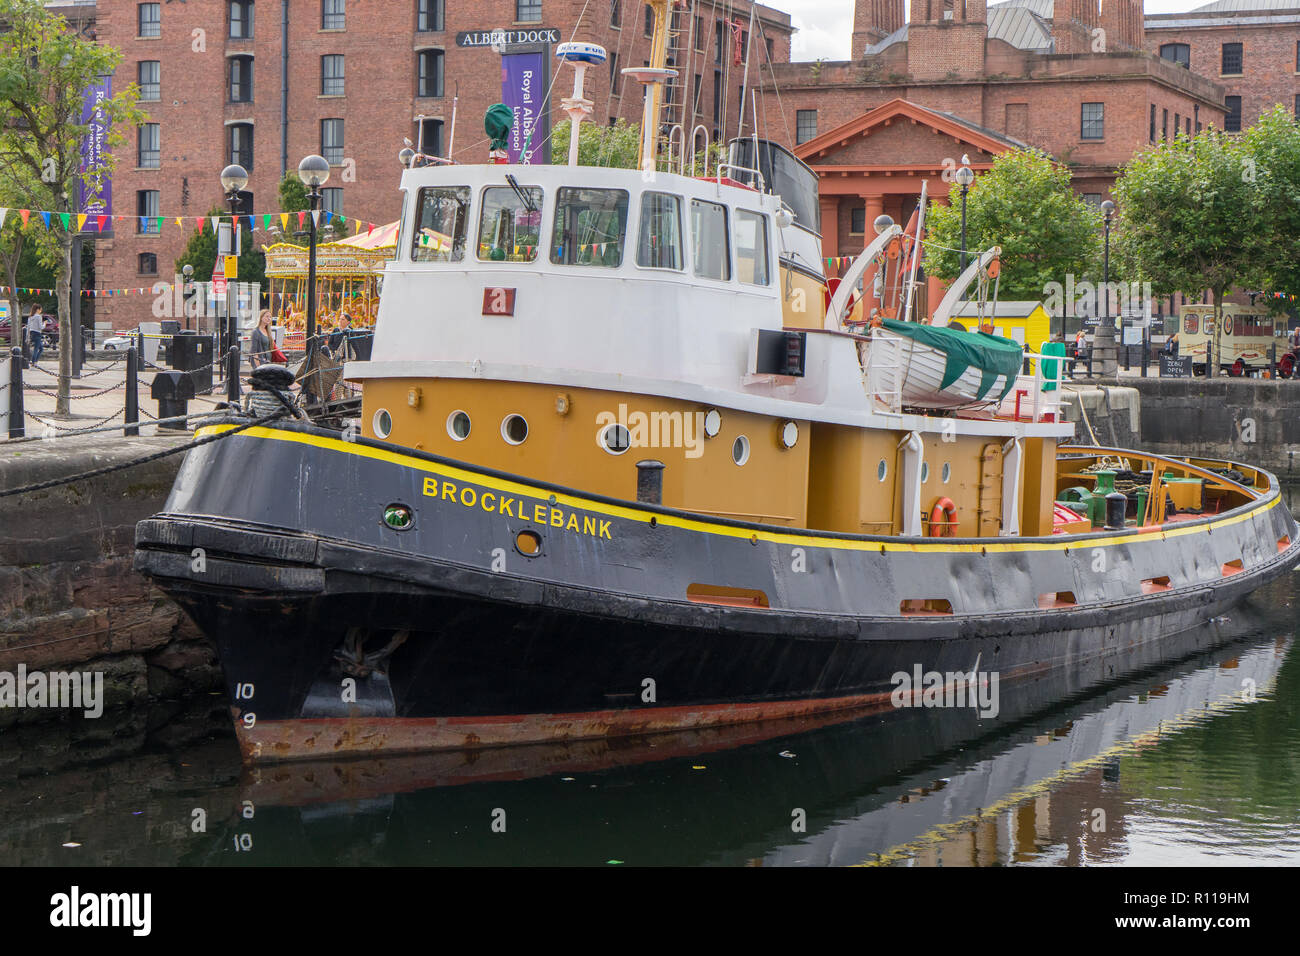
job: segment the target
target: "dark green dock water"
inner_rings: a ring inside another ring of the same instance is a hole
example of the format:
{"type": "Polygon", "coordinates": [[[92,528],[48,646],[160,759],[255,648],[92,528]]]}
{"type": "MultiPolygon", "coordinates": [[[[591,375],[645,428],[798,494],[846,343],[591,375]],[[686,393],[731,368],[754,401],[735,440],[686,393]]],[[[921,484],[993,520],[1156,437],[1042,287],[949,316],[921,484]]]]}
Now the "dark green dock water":
{"type": "Polygon", "coordinates": [[[1080,695],[1054,682],[1002,689],[999,717],[981,720],[969,709],[919,709],[814,728],[776,725],[630,742],[242,770],[227,722],[225,700],[218,695],[181,710],[74,724],[21,727],[4,733],[4,782],[0,791],[0,864],[259,866],[289,864],[876,865],[1300,864],[1300,656],[1296,644],[1300,573],[1294,572],[1180,646],[1188,652],[1141,675],[1080,695]],[[1208,652],[1194,648],[1209,633],[1231,642],[1208,652]]]}

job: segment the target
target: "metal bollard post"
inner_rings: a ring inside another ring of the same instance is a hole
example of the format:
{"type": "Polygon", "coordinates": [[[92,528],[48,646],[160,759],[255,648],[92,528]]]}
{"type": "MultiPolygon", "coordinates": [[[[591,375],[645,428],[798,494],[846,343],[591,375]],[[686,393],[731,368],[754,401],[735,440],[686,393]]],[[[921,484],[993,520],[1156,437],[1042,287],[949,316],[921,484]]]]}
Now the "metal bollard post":
{"type": "Polygon", "coordinates": [[[22,349],[18,347],[12,347],[10,357],[9,412],[9,438],[21,438],[25,436],[25,417],[23,395],[23,383],[22,379],[23,359],[22,349]]]}
{"type": "Polygon", "coordinates": [[[664,463],[656,460],[642,460],[637,463],[637,501],[654,504],[662,504],[662,492],[664,463]]]}
{"type": "Polygon", "coordinates": [[[1278,376],[1276,349],[1276,343],[1270,344],[1270,378],[1276,380],[1278,376]]]}
{"type": "Polygon", "coordinates": [[[127,436],[139,436],[138,422],[139,418],[138,391],[138,357],[134,346],[127,348],[126,365],[126,375],[125,416],[126,426],[123,433],[127,436]]]}
{"type": "Polygon", "coordinates": [[[1141,377],[1148,377],[1148,365],[1149,359],[1148,344],[1149,340],[1144,333],[1141,352],[1141,377]]]}

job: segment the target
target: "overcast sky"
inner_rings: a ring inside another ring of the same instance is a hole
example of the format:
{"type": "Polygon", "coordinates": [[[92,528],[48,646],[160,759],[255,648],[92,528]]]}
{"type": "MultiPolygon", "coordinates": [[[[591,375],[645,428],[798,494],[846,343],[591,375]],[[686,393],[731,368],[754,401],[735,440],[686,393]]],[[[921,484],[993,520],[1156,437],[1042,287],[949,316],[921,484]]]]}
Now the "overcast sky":
{"type": "MultiPolygon", "coordinates": [[[[820,58],[839,60],[848,59],[852,28],[854,0],[766,0],[767,4],[790,14],[797,31],[794,35],[793,60],[814,60],[820,58]]],[[[1167,13],[1188,11],[1204,4],[1210,0],[1146,0],[1144,8],[1146,13],[1167,13]]]]}

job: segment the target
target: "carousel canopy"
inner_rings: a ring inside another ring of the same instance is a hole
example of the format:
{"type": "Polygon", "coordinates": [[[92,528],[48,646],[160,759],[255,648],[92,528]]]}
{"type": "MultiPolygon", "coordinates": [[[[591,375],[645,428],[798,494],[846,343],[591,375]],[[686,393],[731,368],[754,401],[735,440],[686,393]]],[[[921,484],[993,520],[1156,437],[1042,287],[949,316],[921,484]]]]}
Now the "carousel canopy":
{"type": "MultiPolygon", "coordinates": [[[[386,263],[394,255],[399,222],[394,222],[346,239],[317,245],[317,275],[323,278],[364,278],[381,274],[386,263]]],[[[308,275],[308,248],[290,243],[276,243],[263,248],[266,259],[265,275],[270,278],[299,278],[308,275]]]]}

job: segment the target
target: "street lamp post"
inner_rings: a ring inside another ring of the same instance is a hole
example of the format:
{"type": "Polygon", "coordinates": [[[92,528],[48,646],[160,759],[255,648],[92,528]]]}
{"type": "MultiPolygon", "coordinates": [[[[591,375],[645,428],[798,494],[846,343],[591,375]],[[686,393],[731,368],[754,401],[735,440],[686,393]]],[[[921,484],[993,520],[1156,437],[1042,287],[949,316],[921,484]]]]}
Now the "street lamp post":
{"type": "Polygon", "coordinates": [[[967,192],[975,177],[973,170],[968,166],[964,165],[957,170],[955,177],[961,188],[961,238],[960,271],[964,272],[967,265],[966,226],[967,218],[967,192]]]}
{"type": "MultiPolygon", "coordinates": [[[[316,349],[316,229],[315,217],[321,197],[320,188],[330,177],[329,163],[320,155],[313,154],[304,158],[298,166],[298,176],[308,189],[309,207],[309,250],[307,294],[306,345],[305,369],[312,369],[312,359],[316,349]]],[[[311,391],[315,393],[316,389],[312,386],[311,391]]]]}
{"type": "MultiPolygon", "coordinates": [[[[240,352],[235,309],[233,307],[233,297],[229,282],[226,288],[227,337],[229,361],[227,375],[227,399],[233,405],[237,405],[240,397],[239,370],[240,366],[240,352]]],[[[232,164],[223,169],[220,180],[231,210],[231,233],[232,241],[231,252],[233,252],[233,238],[237,220],[240,193],[248,183],[248,172],[239,164],[232,164]]],[[[221,264],[219,255],[213,271],[221,264]]]]}
{"type": "Polygon", "coordinates": [[[182,310],[185,320],[185,327],[188,332],[190,327],[191,310],[189,306],[189,300],[192,290],[192,279],[194,270],[191,264],[186,263],[182,269],[183,280],[182,285],[182,310]]]}
{"type": "Polygon", "coordinates": [[[1117,373],[1117,362],[1115,354],[1115,328],[1110,313],[1109,260],[1109,239],[1115,206],[1114,202],[1108,199],[1100,204],[1103,215],[1104,233],[1103,278],[1102,294],[1104,298],[1103,313],[1094,336],[1094,350],[1099,351],[1102,362],[1101,373],[1104,377],[1117,373]]]}

